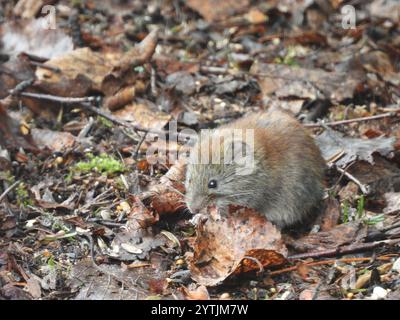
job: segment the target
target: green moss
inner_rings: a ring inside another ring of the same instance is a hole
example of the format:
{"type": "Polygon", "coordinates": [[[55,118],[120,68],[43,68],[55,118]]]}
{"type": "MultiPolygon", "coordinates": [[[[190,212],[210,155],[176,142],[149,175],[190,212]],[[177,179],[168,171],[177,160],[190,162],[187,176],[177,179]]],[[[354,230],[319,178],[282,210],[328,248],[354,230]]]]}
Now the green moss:
{"type": "Polygon", "coordinates": [[[275,58],[274,62],[278,64],[284,64],[290,66],[298,66],[298,64],[295,60],[296,56],[297,56],[296,51],[293,47],[289,47],[285,56],[283,57],[279,57],[275,58]]]}
{"type": "Polygon", "coordinates": [[[16,189],[16,193],[17,201],[18,206],[22,207],[26,207],[29,205],[33,205],[33,203],[31,199],[30,198],[29,193],[26,186],[22,181],[21,183],[19,183],[16,189]]]}
{"type": "Polygon", "coordinates": [[[115,184],[115,186],[118,190],[123,191],[127,191],[126,187],[121,177],[119,177],[114,180],[115,184]]]}
{"type": "Polygon", "coordinates": [[[117,160],[111,156],[104,154],[98,155],[100,156],[95,156],[91,154],[87,154],[89,161],[84,162],[80,162],[71,168],[71,173],[81,173],[98,172],[102,174],[107,176],[112,175],[116,173],[121,173],[125,171],[125,166],[121,161],[117,160]]]}
{"type": "Polygon", "coordinates": [[[15,178],[11,173],[10,171],[0,171],[0,180],[2,180],[6,181],[10,184],[13,184],[15,182],[15,178]]]}
{"type": "Polygon", "coordinates": [[[101,124],[107,128],[111,128],[113,127],[113,123],[109,120],[103,117],[99,116],[98,115],[97,119],[101,124]]]}

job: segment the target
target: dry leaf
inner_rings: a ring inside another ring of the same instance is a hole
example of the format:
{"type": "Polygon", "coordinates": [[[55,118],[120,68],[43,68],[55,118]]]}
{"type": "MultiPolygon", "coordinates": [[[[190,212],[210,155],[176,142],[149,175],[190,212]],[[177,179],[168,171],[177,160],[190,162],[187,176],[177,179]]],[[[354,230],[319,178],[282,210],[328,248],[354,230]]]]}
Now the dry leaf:
{"type": "Polygon", "coordinates": [[[76,142],[76,138],[71,134],[67,132],[62,132],[54,131],[46,129],[32,129],[32,135],[33,139],[40,148],[46,147],[55,152],[62,152],[68,150],[72,148],[76,142]]]}
{"type": "Polygon", "coordinates": [[[338,248],[343,245],[350,244],[354,244],[362,241],[366,237],[367,233],[367,227],[363,223],[358,221],[354,221],[349,223],[338,225],[328,231],[324,231],[316,233],[312,233],[294,241],[291,244],[295,251],[302,252],[320,251],[338,248]]]}
{"type": "Polygon", "coordinates": [[[197,289],[191,290],[185,287],[182,288],[186,299],[189,300],[210,300],[210,297],[208,291],[206,287],[202,285],[201,285],[196,288],[197,289]]]}
{"type": "Polygon", "coordinates": [[[249,0],[226,0],[222,1],[216,0],[187,0],[186,3],[190,8],[196,11],[205,18],[208,22],[220,21],[225,19],[235,14],[243,11],[247,8],[249,4],[249,0]]]}
{"type": "Polygon", "coordinates": [[[371,139],[365,139],[346,137],[345,138],[343,133],[327,128],[321,135],[317,136],[315,140],[321,151],[324,159],[330,159],[335,155],[343,152],[343,156],[336,161],[335,162],[337,166],[343,167],[356,160],[361,160],[369,162],[370,164],[374,164],[373,153],[378,153],[389,158],[394,150],[394,144],[396,139],[393,137],[385,138],[387,137],[382,137],[371,139]]]}
{"type": "Polygon", "coordinates": [[[187,207],[182,203],[184,198],[182,194],[178,194],[178,193],[174,191],[164,192],[166,193],[156,195],[152,200],[151,202],[151,206],[159,215],[168,214],[172,214],[176,213],[187,207]]]}
{"type": "Polygon", "coordinates": [[[340,205],[339,201],[332,197],[329,197],[325,202],[326,207],[325,208],[324,212],[317,218],[317,222],[320,226],[321,227],[321,231],[328,231],[334,227],[339,223],[340,215],[341,217],[340,205]]]}
{"type": "Polygon", "coordinates": [[[189,266],[194,280],[201,285],[212,286],[219,284],[232,274],[238,274],[251,271],[258,271],[266,267],[283,264],[286,260],[287,250],[281,238],[280,232],[269,222],[264,217],[253,210],[230,205],[229,209],[221,209],[209,208],[210,215],[205,223],[198,226],[197,237],[194,246],[194,256],[189,266]]]}
{"type": "Polygon", "coordinates": [[[251,73],[256,76],[264,96],[268,97],[289,98],[295,97],[313,100],[319,99],[324,100],[330,100],[339,102],[347,98],[353,98],[358,86],[362,83],[361,77],[354,73],[350,73],[328,72],[321,69],[307,69],[299,67],[294,67],[281,64],[267,64],[256,62],[251,69],[251,73]]]}
{"type": "Polygon", "coordinates": [[[162,128],[171,120],[171,116],[165,113],[158,111],[156,111],[151,108],[149,103],[144,102],[142,103],[133,103],[128,105],[121,109],[114,112],[113,115],[117,118],[124,121],[131,122],[136,125],[139,125],[144,128],[149,129],[158,129],[162,128]]]}

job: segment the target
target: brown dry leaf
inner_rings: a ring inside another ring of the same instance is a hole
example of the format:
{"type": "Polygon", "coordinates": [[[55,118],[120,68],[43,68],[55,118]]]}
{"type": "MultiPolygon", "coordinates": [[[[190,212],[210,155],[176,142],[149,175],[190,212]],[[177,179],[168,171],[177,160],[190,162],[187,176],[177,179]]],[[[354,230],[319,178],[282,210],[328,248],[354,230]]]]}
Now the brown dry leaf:
{"type": "Polygon", "coordinates": [[[18,57],[14,57],[10,58],[10,60],[3,64],[1,64],[0,81],[0,98],[6,98],[9,94],[9,90],[14,89],[16,85],[23,81],[34,79],[34,73],[33,69],[25,55],[19,55],[18,57]]]}
{"type": "Polygon", "coordinates": [[[123,54],[118,52],[112,53],[105,55],[94,52],[88,48],[77,49],[59,57],[49,60],[45,64],[58,69],[62,72],[57,73],[44,68],[38,68],[36,75],[40,82],[35,86],[55,95],[80,97],[85,95],[91,90],[101,91],[107,96],[114,95],[121,87],[135,84],[136,76],[133,67],[144,63],[149,60],[154,52],[157,42],[157,35],[155,31],[149,34],[143,41],[129,51],[123,54]]]}
{"type": "Polygon", "coordinates": [[[360,59],[363,64],[364,68],[369,72],[378,74],[381,77],[386,81],[391,83],[396,86],[400,86],[400,73],[395,71],[396,70],[388,55],[384,52],[379,50],[375,50],[367,53],[361,56],[360,59]]]}
{"type": "Polygon", "coordinates": [[[131,199],[133,203],[131,209],[130,213],[128,215],[128,223],[130,226],[134,226],[137,222],[137,226],[141,228],[145,229],[152,225],[158,221],[158,217],[149,210],[146,207],[142,202],[137,196],[132,196],[131,199]]]}
{"type": "Polygon", "coordinates": [[[156,195],[152,200],[151,202],[151,206],[159,215],[168,214],[172,214],[176,213],[187,207],[183,204],[183,199],[184,199],[183,195],[178,193],[174,191],[164,192],[166,193],[156,195]]]}
{"type": "Polygon", "coordinates": [[[88,48],[80,48],[56,58],[50,60],[44,64],[62,70],[59,74],[43,68],[38,68],[36,72],[37,79],[40,81],[40,87],[46,88],[49,92],[63,96],[84,96],[89,89],[100,91],[102,83],[105,77],[113,69],[112,59],[108,59],[101,54],[94,52],[88,48]]]}
{"type": "Polygon", "coordinates": [[[133,101],[133,100],[136,95],[136,90],[134,86],[129,86],[124,88],[119,91],[114,95],[106,98],[104,102],[104,107],[110,110],[110,111],[114,111],[133,101]]]}
{"type": "Polygon", "coordinates": [[[160,278],[156,279],[149,279],[148,282],[149,289],[150,293],[155,294],[163,295],[165,294],[168,287],[168,283],[166,279],[167,278],[160,278]]]}
{"type": "Polygon", "coordinates": [[[189,288],[183,287],[182,290],[187,300],[210,300],[210,297],[208,291],[206,287],[202,285],[201,285],[196,288],[197,289],[190,290],[189,288]]]}
{"type": "Polygon", "coordinates": [[[367,227],[361,222],[355,221],[349,223],[338,225],[330,230],[316,233],[312,233],[294,241],[290,244],[294,249],[296,251],[300,252],[321,251],[325,250],[334,249],[347,244],[353,244],[361,241],[365,238],[367,231],[367,227]]]}
{"type": "Polygon", "coordinates": [[[8,300],[32,300],[32,296],[28,295],[30,294],[26,292],[23,289],[16,286],[11,283],[7,283],[2,287],[0,289],[0,297],[4,298],[8,300]]]}
{"type": "Polygon", "coordinates": [[[350,174],[357,178],[363,185],[368,186],[370,196],[371,195],[381,195],[387,192],[400,192],[400,169],[393,163],[378,155],[374,155],[374,165],[364,161],[358,161],[349,167],[347,170],[350,174]]]}
{"type": "Polygon", "coordinates": [[[184,161],[178,161],[173,165],[165,175],[160,178],[160,183],[155,185],[151,186],[149,191],[142,194],[141,199],[151,199],[150,204],[154,211],[160,215],[167,214],[172,214],[185,209],[184,199],[183,195],[185,191],[184,183],[185,177],[185,171],[186,167],[184,161]]]}
{"type": "Polygon", "coordinates": [[[341,188],[338,194],[340,201],[350,201],[350,204],[354,199],[357,194],[358,196],[359,187],[357,184],[351,181],[349,181],[346,185],[345,187],[341,188]]]}
{"type": "Polygon", "coordinates": [[[245,17],[249,22],[253,24],[257,24],[266,22],[268,18],[267,17],[263,12],[256,8],[251,8],[249,12],[245,15],[245,17]]]}
{"type": "Polygon", "coordinates": [[[38,299],[41,297],[42,293],[40,283],[36,278],[35,278],[32,277],[27,280],[27,290],[31,295],[34,299],[38,299]]]}
{"type": "Polygon", "coordinates": [[[146,129],[157,129],[164,128],[167,123],[171,120],[171,116],[165,113],[152,109],[149,103],[145,102],[141,103],[136,103],[130,104],[119,110],[114,112],[113,115],[117,118],[124,121],[131,122],[135,125],[139,125],[146,129]]]}
{"type": "Polygon", "coordinates": [[[313,299],[315,292],[311,289],[306,289],[302,291],[299,295],[299,300],[313,300],[313,299]]]}
{"type": "Polygon", "coordinates": [[[156,29],[152,31],[137,45],[124,54],[123,55],[114,66],[112,71],[112,75],[118,78],[129,69],[143,64],[151,58],[154,53],[158,40],[158,30],[156,29]]]}
{"type": "Polygon", "coordinates": [[[352,98],[357,91],[358,87],[362,82],[362,77],[354,73],[350,73],[328,72],[321,69],[307,69],[299,67],[294,67],[281,64],[267,64],[256,62],[251,69],[251,73],[256,76],[264,96],[268,97],[287,98],[295,97],[313,100],[319,99],[324,100],[330,100],[339,102],[347,98],[352,98]]]}
{"type": "Polygon", "coordinates": [[[233,15],[244,11],[249,5],[249,0],[227,0],[223,1],[215,0],[187,0],[186,3],[190,8],[198,12],[206,21],[211,22],[220,21],[225,19],[233,15]]]}
{"type": "Polygon", "coordinates": [[[340,208],[340,204],[338,200],[332,197],[329,197],[325,202],[326,207],[324,211],[317,219],[322,231],[329,231],[339,223],[339,221],[341,214],[340,208]]]}
{"type": "Polygon", "coordinates": [[[155,54],[153,58],[154,61],[157,67],[157,72],[161,74],[164,78],[165,77],[170,74],[172,74],[176,72],[183,71],[194,74],[198,72],[200,68],[199,64],[197,63],[193,63],[177,60],[171,57],[157,54],[155,54]]]}
{"type": "Polygon", "coordinates": [[[15,120],[9,117],[5,109],[0,102],[0,135],[1,137],[0,142],[0,146],[7,148],[14,149],[23,148],[29,151],[38,152],[39,150],[35,144],[30,134],[22,134],[21,132],[19,123],[15,120]]]}
{"type": "Polygon", "coordinates": [[[54,131],[47,129],[32,129],[32,135],[33,139],[40,148],[44,148],[46,147],[53,151],[63,152],[72,148],[76,142],[76,138],[71,134],[67,132],[62,132],[54,131]]]}
{"type": "Polygon", "coordinates": [[[307,280],[311,271],[311,268],[305,263],[299,263],[296,270],[297,272],[303,280],[307,280]]]}
{"type": "Polygon", "coordinates": [[[186,165],[185,161],[177,161],[168,171],[164,176],[160,178],[160,182],[164,184],[173,184],[176,182],[180,183],[179,182],[183,183],[185,181],[186,169],[186,165]]]}
{"type": "Polygon", "coordinates": [[[395,137],[382,137],[371,139],[365,139],[345,137],[343,133],[327,128],[326,128],[324,132],[318,136],[317,136],[315,140],[321,151],[323,157],[327,160],[340,153],[344,153],[342,157],[335,161],[337,166],[343,167],[356,160],[365,161],[373,165],[374,163],[373,153],[378,153],[389,158],[394,150],[395,137]]]}
{"type": "Polygon", "coordinates": [[[287,254],[287,250],[281,238],[280,232],[269,222],[261,215],[253,210],[230,205],[229,209],[219,209],[209,208],[210,215],[205,223],[198,226],[197,237],[194,246],[194,256],[189,265],[193,279],[199,284],[207,286],[214,286],[219,284],[232,274],[238,274],[251,271],[258,271],[263,268],[285,263],[285,257],[287,254]]]}

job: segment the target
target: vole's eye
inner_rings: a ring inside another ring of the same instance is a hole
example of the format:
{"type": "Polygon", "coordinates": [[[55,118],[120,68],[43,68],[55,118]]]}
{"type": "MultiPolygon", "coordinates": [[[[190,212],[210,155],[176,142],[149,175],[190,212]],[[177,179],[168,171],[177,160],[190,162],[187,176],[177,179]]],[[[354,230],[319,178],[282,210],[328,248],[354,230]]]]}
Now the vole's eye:
{"type": "Polygon", "coordinates": [[[208,184],[208,188],[217,188],[217,181],[213,179],[209,181],[208,184]]]}

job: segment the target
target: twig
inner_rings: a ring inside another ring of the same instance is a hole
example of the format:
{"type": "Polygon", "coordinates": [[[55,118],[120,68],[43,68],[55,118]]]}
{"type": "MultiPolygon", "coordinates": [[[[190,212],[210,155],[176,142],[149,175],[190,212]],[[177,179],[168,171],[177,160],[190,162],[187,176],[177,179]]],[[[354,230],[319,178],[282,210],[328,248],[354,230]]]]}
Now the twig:
{"type": "Polygon", "coordinates": [[[65,97],[46,94],[42,94],[27,92],[11,92],[9,93],[15,95],[17,94],[21,96],[39,99],[44,100],[48,100],[61,103],[68,104],[72,104],[86,102],[92,102],[98,100],[98,97],[65,97]]]}
{"type": "Polygon", "coordinates": [[[20,182],[19,180],[15,182],[3,192],[0,196],[0,204],[3,201],[9,192],[11,192],[20,182]]]}
{"type": "MultiPolygon", "coordinates": [[[[372,257],[368,257],[362,258],[363,257],[359,257],[357,258],[347,258],[328,260],[313,262],[305,263],[301,265],[308,266],[308,267],[321,265],[334,264],[338,262],[348,263],[355,262],[369,261],[373,259],[372,257]]],[[[289,272],[294,271],[298,269],[298,266],[292,266],[294,267],[290,267],[270,272],[269,275],[272,275],[271,276],[289,272]]],[[[378,260],[386,261],[391,259],[391,257],[383,256],[379,257],[375,259],[378,260]]]]}
{"type": "MultiPolygon", "coordinates": [[[[45,100],[68,104],[75,104],[83,110],[87,110],[106,119],[115,124],[123,127],[147,133],[151,133],[162,137],[166,136],[170,132],[166,131],[153,129],[148,129],[141,126],[128,123],[120,120],[116,118],[110,114],[105,112],[100,109],[95,107],[89,103],[97,100],[97,97],[65,97],[57,96],[46,94],[39,94],[33,93],[23,92],[18,94],[19,95],[36,99],[40,99],[45,100]]],[[[195,139],[195,136],[187,134],[181,133],[177,133],[183,138],[195,139]]],[[[175,137],[174,135],[169,138],[175,137]]]]}
{"type": "Polygon", "coordinates": [[[202,73],[221,74],[225,75],[226,74],[234,74],[236,70],[223,67],[209,66],[202,66],[201,65],[200,70],[202,73]]]}
{"type": "Polygon", "coordinates": [[[342,169],[343,171],[335,184],[330,188],[328,189],[331,190],[335,190],[336,188],[339,184],[345,174],[350,167],[354,164],[355,164],[355,161],[354,161],[349,164],[349,165],[344,168],[346,169],[342,169]]]}
{"type": "Polygon", "coordinates": [[[61,73],[61,69],[58,68],[54,66],[44,64],[44,63],[34,61],[30,61],[30,64],[34,66],[38,67],[52,71],[56,73],[61,73]]]}
{"type": "Polygon", "coordinates": [[[146,131],[141,138],[141,139],[137,145],[134,154],[133,158],[136,159],[137,159],[140,149],[141,146],[145,140],[147,136],[147,135],[146,131]]]}
{"type": "Polygon", "coordinates": [[[352,181],[359,186],[360,189],[364,195],[368,195],[370,191],[370,189],[368,185],[365,185],[361,183],[358,179],[343,169],[337,166],[336,165],[336,169],[343,174],[352,181]]]}
{"type": "Polygon", "coordinates": [[[393,239],[391,240],[385,240],[368,243],[365,243],[357,245],[352,245],[340,247],[333,249],[307,253],[294,255],[288,257],[289,260],[303,259],[310,258],[324,257],[348,254],[356,252],[370,250],[378,247],[384,244],[395,244],[400,242],[400,239],[393,239]]]}
{"type": "Polygon", "coordinates": [[[318,123],[304,124],[305,127],[314,128],[316,127],[329,126],[331,127],[346,124],[360,122],[374,120],[398,116],[398,112],[389,112],[381,114],[372,116],[364,117],[357,118],[344,120],[325,123],[318,123]]]}

